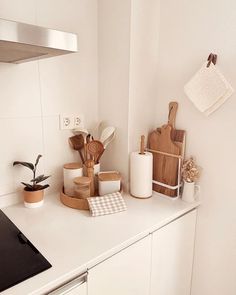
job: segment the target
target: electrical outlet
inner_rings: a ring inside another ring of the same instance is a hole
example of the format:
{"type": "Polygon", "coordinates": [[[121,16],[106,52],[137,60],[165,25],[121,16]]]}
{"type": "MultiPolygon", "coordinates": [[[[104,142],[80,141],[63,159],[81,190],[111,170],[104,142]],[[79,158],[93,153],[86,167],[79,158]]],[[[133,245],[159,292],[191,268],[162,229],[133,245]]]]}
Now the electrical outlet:
{"type": "Polygon", "coordinates": [[[74,118],[74,128],[78,128],[79,127],[83,128],[84,126],[84,119],[83,115],[79,114],[81,115],[75,115],[74,118]]]}
{"type": "Polygon", "coordinates": [[[60,115],[60,128],[61,130],[72,129],[74,128],[74,116],[70,115],[60,115]]]}

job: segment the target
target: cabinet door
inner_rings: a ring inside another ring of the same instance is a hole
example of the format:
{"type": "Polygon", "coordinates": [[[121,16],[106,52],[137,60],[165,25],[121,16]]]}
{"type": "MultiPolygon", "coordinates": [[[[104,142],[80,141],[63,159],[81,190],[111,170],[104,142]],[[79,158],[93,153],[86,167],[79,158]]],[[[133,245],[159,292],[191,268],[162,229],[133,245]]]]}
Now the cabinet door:
{"type": "Polygon", "coordinates": [[[86,284],[87,278],[87,274],[84,274],[76,278],[62,286],[55,290],[47,294],[50,295],[87,295],[87,282],[86,284]]]}
{"type": "Polygon", "coordinates": [[[151,236],[148,236],[118,253],[89,270],[88,281],[88,295],[149,295],[150,278],[151,256],[151,236]]]}
{"type": "Polygon", "coordinates": [[[151,295],[190,295],[192,267],[193,259],[194,242],[196,218],[196,210],[194,210],[157,231],[152,234],[152,260],[151,283],[151,295]]]}
{"type": "Polygon", "coordinates": [[[84,284],[80,286],[75,288],[72,290],[65,293],[63,294],[68,295],[86,295],[87,293],[86,284],[84,284]]]}

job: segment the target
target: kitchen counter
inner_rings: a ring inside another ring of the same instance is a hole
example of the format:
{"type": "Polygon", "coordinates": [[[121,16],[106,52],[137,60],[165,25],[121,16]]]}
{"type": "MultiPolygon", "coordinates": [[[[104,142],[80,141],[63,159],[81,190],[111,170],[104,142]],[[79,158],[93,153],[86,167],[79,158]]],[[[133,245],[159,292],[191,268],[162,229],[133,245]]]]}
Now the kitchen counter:
{"type": "Polygon", "coordinates": [[[60,201],[58,195],[47,196],[43,207],[35,209],[26,209],[22,203],[1,209],[16,225],[52,265],[53,267],[17,285],[2,292],[3,295],[35,294],[43,294],[71,278],[84,272],[93,266],[149,234],[182,215],[198,206],[199,202],[189,204],[178,199],[174,200],[154,194],[152,198],[143,200],[133,198],[125,194],[125,200],[128,210],[117,214],[98,217],[91,217],[88,211],[81,211],[64,206],[60,201]]]}

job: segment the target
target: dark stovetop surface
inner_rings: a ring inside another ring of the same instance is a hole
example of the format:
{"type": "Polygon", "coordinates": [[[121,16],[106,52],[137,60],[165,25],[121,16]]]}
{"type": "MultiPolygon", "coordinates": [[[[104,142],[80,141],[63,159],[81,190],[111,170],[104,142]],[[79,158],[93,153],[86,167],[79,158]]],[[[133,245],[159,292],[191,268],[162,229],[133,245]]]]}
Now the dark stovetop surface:
{"type": "Polygon", "coordinates": [[[0,209],[0,292],[21,282],[51,267],[51,265],[11,221],[0,209]]]}

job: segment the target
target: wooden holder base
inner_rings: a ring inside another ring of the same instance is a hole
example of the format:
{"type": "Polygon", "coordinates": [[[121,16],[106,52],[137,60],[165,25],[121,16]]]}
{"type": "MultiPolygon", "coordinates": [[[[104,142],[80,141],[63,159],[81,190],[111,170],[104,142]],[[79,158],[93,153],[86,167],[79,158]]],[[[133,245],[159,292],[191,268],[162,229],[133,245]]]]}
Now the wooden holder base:
{"type": "Polygon", "coordinates": [[[85,199],[80,199],[73,197],[71,197],[65,194],[63,189],[60,194],[60,199],[63,204],[71,208],[82,210],[89,210],[88,201],[85,199]]]}

